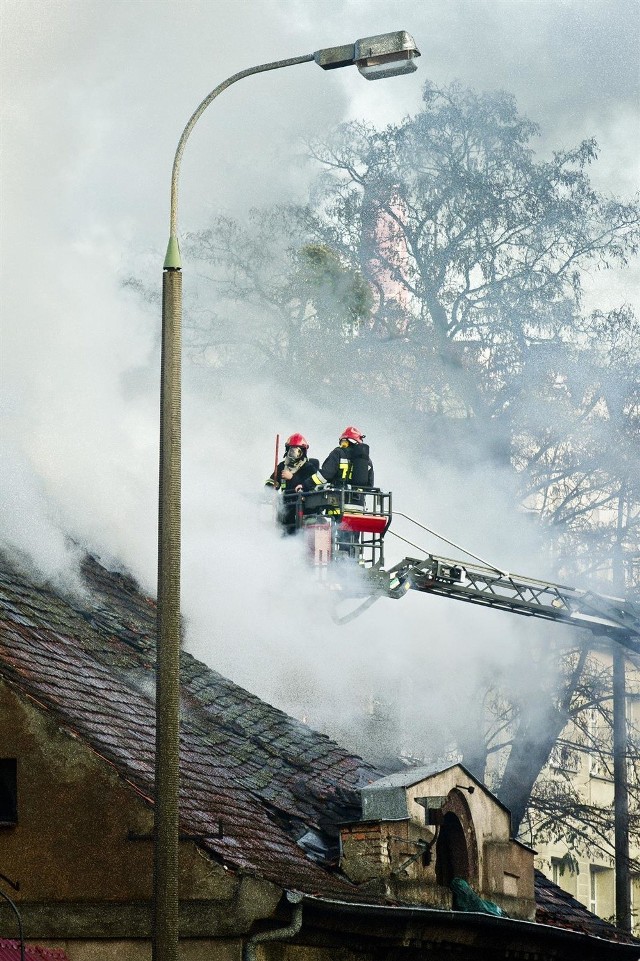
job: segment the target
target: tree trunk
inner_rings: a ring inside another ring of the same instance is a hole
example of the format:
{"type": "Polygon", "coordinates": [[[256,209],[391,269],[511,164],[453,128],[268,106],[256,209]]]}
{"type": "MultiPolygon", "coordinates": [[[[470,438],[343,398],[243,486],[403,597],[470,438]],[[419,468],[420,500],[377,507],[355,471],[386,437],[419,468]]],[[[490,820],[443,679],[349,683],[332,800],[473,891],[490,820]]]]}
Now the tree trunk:
{"type": "Polygon", "coordinates": [[[529,802],[534,785],[542,769],[547,762],[554,745],[568,721],[570,704],[577,684],[582,674],[588,651],[586,647],[581,650],[576,663],[567,680],[561,696],[557,698],[540,688],[521,706],[518,730],[514,736],[511,749],[498,792],[499,799],[511,812],[513,834],[517,835],[529,802]]]}

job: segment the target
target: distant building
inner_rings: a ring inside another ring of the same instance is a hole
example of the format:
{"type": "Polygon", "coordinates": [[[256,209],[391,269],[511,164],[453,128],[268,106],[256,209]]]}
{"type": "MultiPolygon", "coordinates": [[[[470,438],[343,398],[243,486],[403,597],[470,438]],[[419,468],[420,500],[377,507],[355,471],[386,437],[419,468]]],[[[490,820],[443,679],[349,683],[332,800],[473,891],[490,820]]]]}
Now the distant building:
{"type": "MultiPolygon", "coordinates": [[[[597,805],[610,813],[612,823],[614,797],[612,728],[602,709],[611,710],[611,692],[603,697],[603,704],[588,705],[563,731],[541,776],[550,783],[568,784],[584,805],[597,805]]],[[[536,864],[548,877],[579,900],[595,914],[606,919],[615,918],[615,872],[613,830],[604,835],[595,829],[570,844],[561,836],[551,841],[535,840],[537,855],[536,864]]],[[[630,744],[638,744],[640,731],[640,668],[629,658],[626,662],[626,713],[630,744]]],[[[632,923],[634,932],[640,935],[640,872],[631,870],[632,923]]],[[[640,757],[629,752],[628,765],[628,783],[637,789],[640,757]]],[[[630,860],[637,865],[640,861],[640,836],[630,830],[630,860]]],[[[612,670],[612,657],[603,651],[594,654],[605,678],[612,670]]],[[[630,812],[638,815],[631,792],[630,812]]],[[[540,825],[534,818],[533,830],[540,825]]]]}
{"type": "Polygon", "coordinates": [[[400,195],[392,193],[391,198],[383,203],[373,197],[365,196],[363,203],[363,258],[366,274],[372,287],[374,298],[374,313],[379,330],[384,331],[388,337],[404,337],[417,301],[411,294],[411,267],[412,261],[404,232],[404,225],[406,221],[406,207],[400,195]]]}

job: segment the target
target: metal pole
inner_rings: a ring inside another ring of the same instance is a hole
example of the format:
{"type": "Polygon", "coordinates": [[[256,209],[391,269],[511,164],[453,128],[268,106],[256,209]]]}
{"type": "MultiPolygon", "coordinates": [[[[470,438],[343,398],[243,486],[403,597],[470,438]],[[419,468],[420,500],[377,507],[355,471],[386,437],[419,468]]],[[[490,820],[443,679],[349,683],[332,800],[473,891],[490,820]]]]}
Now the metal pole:
{"type": "MultiPolygon", "coordinates": [[[[158,589],[156,697],[155,832],[153,896],[153,961],[177,961],[178,937],[179,722],[180,592],[180,490],[181,458],[180,445],[181,321],[182,309],[181,262],[177,231],[178,184],[181,159],[190,133],[204,111],[220,93],[239,80],[254,74],[314,61],[325,70],[356,64],[364,72],[357,54],[361,45],[366,47],[365,62],[375,49],[386,57],[393,53],[401,65],[400,73],[415,70],[415,65],[407,65],[407,59],[420,55],[413,40],[405,31],[397,31],[340,47],[330,48],[301,56],[256,66],[237,73],[216,87],[200,104],[189,120],[180,138],[174,159],[171,183],[169,240],[164,265],[163,282],[158,541],[158,589]]],[[[378,77],[391,76],[390,72],[379,72],[378,77]]]]}
{"type": "Polygon", "coordinates": [[[626,662],[625,652],[620,644],[613,644],[613,760],[614,792],[614,821],[616,926],[623,930],[631,932],[631,911],[629,853],[629,797],[627,771],[626,680],[625,676],[626,662]]]}
{"type": "Polygon", "coordinates": [[[163,276],[160,448],[156,699],[155,813],[153,955],[154,961],[175,961],[178,941],[178,802],[179,780],[179,698],[180,622],[181,408],[181,302],[182,276],[179,269],[166,269],[163,276]]]}
{"type": "MultiPolygon", "coordinates": [[[[615,889],[615,906],[616,926],[630,933],[632,927],[631,910],[631,890],[629,844],[629,800],[627,763],[628,747],[628,738],[626,712],[626,655],[621,645],[614,643],[612,675],[614,809],[615,889]]],[[[617,535],[613,550],[612,566],[613,582],[616,592],[623,596],[625,588],[624,568],[621,543],[624,529],[624,502],[627,484],[623,484],[618,497],[617,535]]]]}
{"type": "Polygon", "coordinates": [[[165,268],[171,266],[177,269],[181,268],[177,236],[177,221],[178,187],[179,175],[182,158],[187,141],[196,123],[204,111],[223,91],[236,82],[246,77],[259,73],[308,62],[314,61],[314,53],[302,56],[256,66],[239,72],[219,84],[200,104],[189,120],[179,140],[173,164],[171,184],[170,211],[170,236],[165,263],[165,268]]]}
{"type": "Polygon", "coordinates": [[[314,60],[314,54],[253,67],[236,74],[214,89],[192,115],[180,139],[174,160],[171,187],[170,234],[163,274],[158,540],[158,588],[156,686],[155,830],[153,895],[153,961],[177,961],[179,929],[178,852],[179,822],[179,710],[181,520],[181,357],[182,279],[180,254],[177,237],[178,180],[181,158],[190,133],[203,111],[228,86],[249,75],[314,60]]]}

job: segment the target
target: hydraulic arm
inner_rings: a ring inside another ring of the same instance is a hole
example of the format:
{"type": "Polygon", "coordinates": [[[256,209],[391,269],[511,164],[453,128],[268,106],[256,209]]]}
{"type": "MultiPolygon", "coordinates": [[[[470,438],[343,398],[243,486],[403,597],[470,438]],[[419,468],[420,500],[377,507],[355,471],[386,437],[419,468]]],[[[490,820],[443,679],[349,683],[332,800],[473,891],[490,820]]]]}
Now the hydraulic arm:
{"type": "MultiPolygon", "coordinates": [[[[343,616],[333,616],[338,623],[347,623],[365,610],[380,596],[399,598],[412,590],[444,596],[476,604],[567,624],[613,638],[633,653],[640,654],[640,603],[508,573],[488,564],[462,561],[429,554],[421,558],[406,557],[388,570],[384,570],[384,538],[392,519],[391,494],[377,489],[334,488],[328,486],[306,493],[292,493],[285,496],[285,506],[295,518],[295,528],[305,530],[311,562],[323,571],[335,560],[356,560],[365,576],[358,588],[351,578],[346,589],[350,596],[365,596],[366,600],[355,610],[343,616]]],[[[418,527],[442,539],[448,540],[407,515],[395,512],[418,527]]],[[[455,549],[465,550],[451,541],[447,541],[455,549]]],[[[481,563],[483,558],[469,554],[481,563]]]]}
{"type": "Polygon", "coordinates": [[[405,558],[386,572],[390,581],[384,586],[388,597],[402,597],[408,589],[435,594],[528,616],[532,616],[565,623],[613,638],[633,652],[640,653],[640,605],[630,601],[498,571],[492,568],[428,554],[424,559],[405,558]]]}

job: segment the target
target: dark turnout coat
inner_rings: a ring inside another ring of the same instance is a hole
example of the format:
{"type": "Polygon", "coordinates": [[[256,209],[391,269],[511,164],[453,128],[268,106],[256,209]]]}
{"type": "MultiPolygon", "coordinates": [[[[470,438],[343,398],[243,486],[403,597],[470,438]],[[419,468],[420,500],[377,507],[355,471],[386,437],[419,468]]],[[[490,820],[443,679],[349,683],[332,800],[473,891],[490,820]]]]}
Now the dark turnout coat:
{"type": "Polygon", "coordinates": [[[319,467],[319,462],[316,458],[304,459],[295,469],[290,479],[283,480],[282,473],[285,468],[284,460],[279,463],[276,469],[267,480],[265,485],[281,491],[284,496],[279,511],[279,519],[288,534],[295,534],[296,526],[295,516],[297,496],[295,492],[297,486],[305,483],[319,467]]]}
{"type": "Polygon", "coordinates": [[[309,490],[325,484],[329,484],[335,487],[348,487],[368,488],[374,486],[374,469],[369,453],[369,445],[362,444],[351,444],[347,447],[338,446],[330,453],[323,463],[320,469],[303,482],[303,489],[309,490]]]}
{"type": "Polygon", "coordinates": [[[282,473],[285,468],[285,464],[284,460],[280,461],[276,469],[266,481],[265,486],[270,486],[285,493],[292,493],[298,485],[302,484],[316,472],[319,466],[319,459],[312,458],[310,459],[305,459],[294,472],[291,479],[283,481],[282,477],[282,473]]]}

